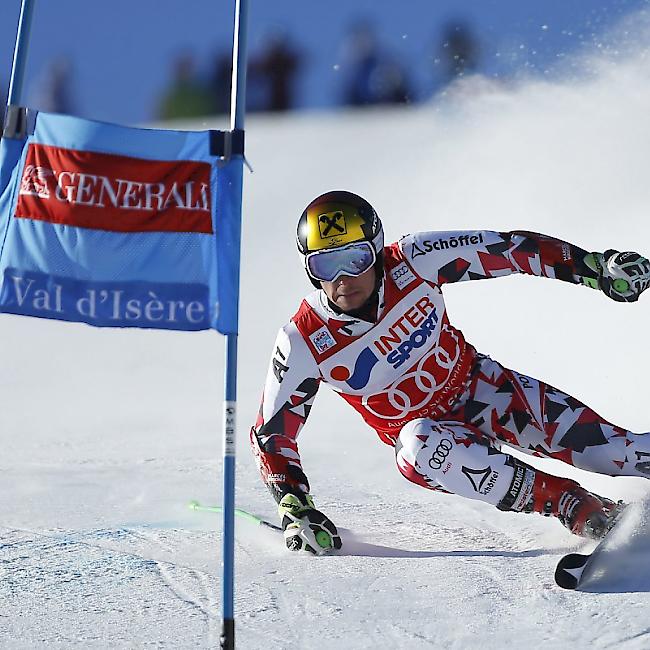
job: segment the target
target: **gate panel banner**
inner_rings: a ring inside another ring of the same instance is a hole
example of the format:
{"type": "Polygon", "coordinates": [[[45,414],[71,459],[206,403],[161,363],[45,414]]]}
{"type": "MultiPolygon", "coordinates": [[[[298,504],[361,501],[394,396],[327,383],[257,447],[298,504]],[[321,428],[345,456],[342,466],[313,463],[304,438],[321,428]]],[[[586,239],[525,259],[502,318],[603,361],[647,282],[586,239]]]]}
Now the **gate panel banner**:
{"type": "Polygon", "coordinates": [[[14,163],[9,183],[0,197],[0,312],[88,323],[97,326],[191,330],[216,329],[224,334],[237,333],[239,260],[239,205],[231,195],[241,181],[241,161],[219,165],[210,151],[210,132],[188,132],[135,129],[64,116],[40,113],[33,135],[25,140],[18,161],[0,160],[4,171],[14,163]]]}

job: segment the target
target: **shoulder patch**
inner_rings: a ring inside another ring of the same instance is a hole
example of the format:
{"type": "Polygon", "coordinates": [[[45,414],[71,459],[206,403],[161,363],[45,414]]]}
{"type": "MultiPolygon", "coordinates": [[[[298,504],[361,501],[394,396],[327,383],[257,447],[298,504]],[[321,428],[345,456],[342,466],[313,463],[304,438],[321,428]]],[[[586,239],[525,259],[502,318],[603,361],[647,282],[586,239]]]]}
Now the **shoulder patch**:
{"type": "Polygon", "coordinates": [[[323,353],[335,346],[336,342],[329,330],[326,326],[321,327],[321,328],[309,335],[309,339],[319,353],[323,353]]]}
{"type": "Polygon", "coordinates": [[[401,290],[416,279],[415,274],[410,269],[406,263],[402,262],[391,271],[390,274],[397,287],[401,290]]]}

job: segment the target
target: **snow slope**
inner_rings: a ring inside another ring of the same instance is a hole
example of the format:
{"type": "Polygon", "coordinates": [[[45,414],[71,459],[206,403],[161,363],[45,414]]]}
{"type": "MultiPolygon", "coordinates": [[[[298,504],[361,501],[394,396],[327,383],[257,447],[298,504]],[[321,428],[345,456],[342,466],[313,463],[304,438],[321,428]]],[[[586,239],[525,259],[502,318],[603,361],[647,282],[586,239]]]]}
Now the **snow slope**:
{"type": "MultiPolygon", "coordinates": [[[[95,330],[87,326],[2,316],[0,322],[0,642],[1,648],[216,647],[220,630],[220,517],[187,510],[188,499],[220,502],[220,437],[223,341],[215,334],[95,330]]],[[[309,288],[294,251],[294,226],[303,205],[316,194],[338,186],[366,194],[383,217],[389,240],[415,229],[528,229],[550,233],[591,249],[620,248],[650,252],[650,128],[650,75],[646,31],[627,37],[628,51],[611,52],[573,65],[589,72],[582,77],[496,88],[477,78],[455,89],[443,104],[396,111],[314,114],[250,120],[247,153],[256,172],[246,178],[239,383],[238,506],[275,520],[274,504],[259,479],[246,443],[276,331],[309,288]]],[[[584,593],[563,592],[553,585],[552,571],[559,556],[581,544],[555,521],[497,511],[486,505],[425,491],[405,481],[395,469],[392,454],[340,399],[323,389],[301,438],[301,451],[317,503],[342,529],[344,548],[339,556],[314,558],[286,553],[279,535],[239,520],[236,539],[238,648],[501,648],[525,640],[530,648],[650,648],[650,569],[617,565],[616,553],[584,593]]],[[[639,432],[650,430],[647,404],[650,296],[633,305],[617,305],[596,292],[538,278],[512,277],[450,286],[445,290],[450,316],[476,347],[507,365],[568,390],[617,423],[639,432]]],[[[595,477],[551,461],[548,470],[579,477],[586,486],[616,498],[641,499],[649,489],[644,479],[595,477]]],[[[650,550],[646,535],[638,533],[632,543],[641,554],[650,550]]]]}

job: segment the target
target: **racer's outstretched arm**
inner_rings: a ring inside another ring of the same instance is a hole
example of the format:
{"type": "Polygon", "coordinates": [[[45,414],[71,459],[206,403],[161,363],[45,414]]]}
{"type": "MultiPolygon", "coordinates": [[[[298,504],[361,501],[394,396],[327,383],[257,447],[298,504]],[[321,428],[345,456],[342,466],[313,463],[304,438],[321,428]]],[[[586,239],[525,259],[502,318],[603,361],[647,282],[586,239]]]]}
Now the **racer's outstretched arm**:
{"type": "Polygon", "coordinates": [[[297,443],[297,437],[307,418],[320,383],[320,374],[314,359],[294,324],[290,323],[279,331],[267,377],[263,398],[256,424],[251,430],[250,440],[262,478],[278,504],[278,512],[281,518],[284,539],[288,550],[306,552],[319,555],[342,547],[342,542],[336,527],[327,516],[315,508],[314,502],[309,493],[309,482],[302,468],[297,443]]]}
{"type": "Polygon", "coordinates": [[[438,284],[495,277],[517,273],[553,278],[602,290],[611,298],[621,301],[634,301],[650,284],[650,264],[647,259],[636,253],[621,253],[611,249],[603,253],[589,252],[573,244],[542,234],[525,231],[497,232],[493,231],[457,231],[453,232],[422,232],[405,236],[400,242],[400,247],[409,262],[421,276],[438,284]]]}
{"type": "Polygon", "coordinates": [[[306,345],[294,325],[290,323],[279,331],[270,363],[261,404],[256,422],[250,433],[250,441],[262,478],[276,501],[280,502],[283,496],[290,493],[300,496],[309,493],[309,482],[303,471],[297,443],[297,438],[308,416],[320,383],[318,368],[306,345]]]}

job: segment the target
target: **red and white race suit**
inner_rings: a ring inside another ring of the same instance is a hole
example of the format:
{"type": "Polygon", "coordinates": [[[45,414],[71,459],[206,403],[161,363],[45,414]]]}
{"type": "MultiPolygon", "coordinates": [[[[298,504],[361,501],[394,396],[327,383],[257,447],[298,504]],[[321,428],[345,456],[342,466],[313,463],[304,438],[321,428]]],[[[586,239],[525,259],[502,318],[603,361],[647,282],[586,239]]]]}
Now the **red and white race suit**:
{"type": "Polygon", "coordinates": [[[308,294],[289,323],[278,331],[257,422],[251,431],[251,442],[263,479],[278,502],[285,493],[310,491],[301,463],[296,439],[306,420],[321,381],[326,383],[353,407],[386,443],[395,447],[398,468],[406,478],[428,488],[452,492],[492,503],[506,509],[522,510],[532,487],[520,484],[508,455],[498,452],[503,442],[532,454],[552,456],[584,468],[609,474],[647,475],[650,471],[650,436],[638,436],[610,424],[575,399],[539,381],[508,369],[479,353],[465,341],[463,334],[449,323],[441,288],[445,283],[523,273],[597,287],[596,274],[583,263],[587,252],[563,241],[530,232],[469,231],[465,232],[423,232],[410,235],[384,248],[384,277],[380,288],[377,320],[373,324],[332,310],[322,289],[308,294]]]}

